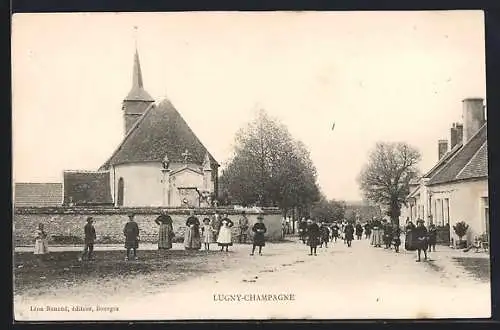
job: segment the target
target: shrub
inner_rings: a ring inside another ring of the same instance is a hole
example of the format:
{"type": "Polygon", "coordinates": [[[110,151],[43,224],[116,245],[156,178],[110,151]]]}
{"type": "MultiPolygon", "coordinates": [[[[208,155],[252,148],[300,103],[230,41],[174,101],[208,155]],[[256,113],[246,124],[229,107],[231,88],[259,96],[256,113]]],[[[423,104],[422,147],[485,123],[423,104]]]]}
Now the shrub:
{"type": "Polygon", "coordinates": [[[469,227],[470,226],[463,221],[462,221],[460,222],[459,222],[455,225],[453,227],[455,234],[459,237],[459,241],[462,241],[462,237],[465,236],[469,227]]]}

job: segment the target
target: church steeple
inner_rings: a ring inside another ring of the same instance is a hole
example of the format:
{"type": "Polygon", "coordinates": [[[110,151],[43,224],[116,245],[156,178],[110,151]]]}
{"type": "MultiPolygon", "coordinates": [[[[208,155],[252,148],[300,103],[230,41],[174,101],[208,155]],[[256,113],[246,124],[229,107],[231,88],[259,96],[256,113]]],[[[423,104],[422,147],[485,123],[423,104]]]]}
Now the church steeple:
{"type": "Polygon", "coordinates": [[[124,112],[124,116],[125,134],[127,134],[130,129],[145,111],[154,100],[145,90],[144,88],[142,72],[136,43],[134,58],[132,82],[132,87],[130,91],[123,101],[122,108],[124,112]]]}

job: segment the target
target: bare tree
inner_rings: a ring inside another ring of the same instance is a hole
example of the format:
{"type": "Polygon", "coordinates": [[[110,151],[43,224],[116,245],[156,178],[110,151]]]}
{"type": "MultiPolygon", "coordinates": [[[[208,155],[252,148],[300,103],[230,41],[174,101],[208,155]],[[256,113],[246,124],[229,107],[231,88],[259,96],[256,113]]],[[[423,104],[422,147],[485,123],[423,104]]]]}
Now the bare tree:
{"type": "Polygon", "coordinates": [[[399,219],[401,208],[409,192],[409,182],[418,175],[417,165],[421,158],[419,151],[405,143],[397,142],[399,143],[377,143],[373,151],[370,153],[368,162],[359,175],[358,180],[361,189],[364,194],[365,198],[378,204],[385,205],[388,209],[387,215],[389,215],[393,223],[399,225],[399,219]]]}

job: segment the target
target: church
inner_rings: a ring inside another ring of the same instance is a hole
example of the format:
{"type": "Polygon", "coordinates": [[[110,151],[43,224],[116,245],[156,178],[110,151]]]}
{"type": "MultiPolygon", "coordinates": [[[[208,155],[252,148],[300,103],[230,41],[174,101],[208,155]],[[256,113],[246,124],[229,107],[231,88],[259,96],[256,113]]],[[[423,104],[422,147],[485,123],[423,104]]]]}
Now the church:
{"type": "Polygon", "coordinates": [[[122,104],[123,118],[125,134],[120,144],[98,171],[65,171],[63,177],[64,205],[106,205],[118,207],[198,207],[209,206],[217,194],[219,164],[208,151],[170,101],[166,100],[157,103],[144,88],[143,79],[137,48],[134,57],[132,87],[122,104]]]}

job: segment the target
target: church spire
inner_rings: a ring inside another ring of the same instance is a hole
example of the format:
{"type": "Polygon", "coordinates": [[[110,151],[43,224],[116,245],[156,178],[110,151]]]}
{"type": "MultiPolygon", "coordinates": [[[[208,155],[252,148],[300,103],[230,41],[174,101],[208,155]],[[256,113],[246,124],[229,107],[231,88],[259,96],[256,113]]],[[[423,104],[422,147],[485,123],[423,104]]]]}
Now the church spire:
{"type": "MultiPolygon", "coordinates": [[[[139,54],[137,44],[137,37],[135,37],[135,50],[133,68],[133,76],[132,87],[130,91],[124,101],[137,101],[154,102],[153,98],[144,90],[144,87],[141,67],[139,58],[139,54]]],[[[137,33],[137,27],[134,27],[135,32],[137,33]]]]}
{"type": "MultiPolygon", "coordinates": [[[[154,100],[144,89],[142,73],[137,45],[137,39],[136,37],[132,81],[132,88],[124,100],[122,108],[124,117],[125,135],[130,130],[145,111],[154,100]]],[[[133,28],[137,31],[136,27],[133,28]]]]}

